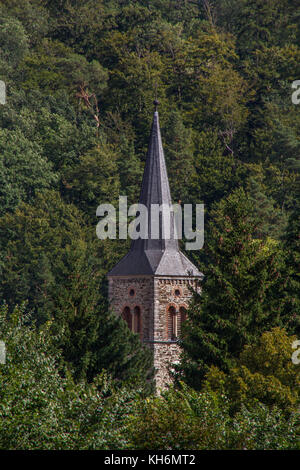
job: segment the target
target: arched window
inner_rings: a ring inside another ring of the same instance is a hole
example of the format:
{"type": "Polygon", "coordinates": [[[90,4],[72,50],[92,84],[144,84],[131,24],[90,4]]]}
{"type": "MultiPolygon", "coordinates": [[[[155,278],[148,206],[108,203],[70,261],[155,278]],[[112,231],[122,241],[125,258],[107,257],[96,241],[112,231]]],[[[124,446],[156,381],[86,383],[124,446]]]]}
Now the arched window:
{"type": "Polygon", "coordinates": [[[168,309],[168,339],[171,340],[176,340],[177,338],[177,315],[176,310],[174,306],[170,306],[168,309]]]}
{"type": "Polygon", "coordinates": [[[187,311],[185,307],[183,306],[182,305],[179,309],[179,319],[178,332],[179,336],[181,332],[181,327],[184,322],[186,321],[187,317],[187,311]]]}
{"type": "Polygon", "coordinates": [[[134,311],[134,332],[137,333],[141,333],[141,311],[139,306],[135,306],[134,311]]]}
{"type": "Polygon", "coordinates": [[[132,330],[132,317],[130,309],[127,305],[123,310],[122,314],[122,318],[126,321],[127,324],[129,329],[132,330]]]}

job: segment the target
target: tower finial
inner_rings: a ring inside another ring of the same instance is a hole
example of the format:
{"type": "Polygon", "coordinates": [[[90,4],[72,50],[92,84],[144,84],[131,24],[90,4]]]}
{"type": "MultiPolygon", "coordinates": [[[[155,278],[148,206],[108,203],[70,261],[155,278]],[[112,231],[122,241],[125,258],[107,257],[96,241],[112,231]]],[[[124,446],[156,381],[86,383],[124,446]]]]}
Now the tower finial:
{"type": "Polygon", "coordinates": [[[153,103],[155,107],[155,113],[157,110],[157,108],[160,103],[159,102],[157,98],[157,81],[155,84],[155,98],[153,102],[153,103]]]}
{"type": "Polygon", "coordinates": [[[157,110],[157,108],[160,103],[156,98],[153,102],[153,103],[155,107],[155,113],[157,110]]]}

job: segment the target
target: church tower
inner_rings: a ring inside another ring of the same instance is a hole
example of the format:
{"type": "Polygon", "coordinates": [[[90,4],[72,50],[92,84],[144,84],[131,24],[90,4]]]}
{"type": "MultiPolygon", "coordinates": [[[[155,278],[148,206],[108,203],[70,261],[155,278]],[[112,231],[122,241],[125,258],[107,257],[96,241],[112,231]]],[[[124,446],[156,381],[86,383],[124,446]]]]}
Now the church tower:
{"type": "MultiPolygon", "coordinates": [[[[178,242],[171,230],[171,236],[166,240],[162,235],[163,231],[161,227],[158,239],[151,238],[151,204],[160,204],[172,205],[169,185],[160,131],[158,113],[155,109],[139,202],[145,205],[148,210],[148,239],[140,238],[132,241],[130,250],[108,274],[110,304],[114,311],[122,316],[131,330],[140,335],[141,341],[149,346],[153,353],[156,386],[157,390],[164,388],[170,381],[169,369],[172,363],[176,363],[179,357],[180,349],[178,342],[182,322],[185,320],[188,303],[191,296],[191,287],[195,288],[203,276],[179,249],[178,242]]],[[[164,219],[160,218],[161,226],[164,219]]],[[[155,101],[156,108],[159,102],[155,101]]]]}

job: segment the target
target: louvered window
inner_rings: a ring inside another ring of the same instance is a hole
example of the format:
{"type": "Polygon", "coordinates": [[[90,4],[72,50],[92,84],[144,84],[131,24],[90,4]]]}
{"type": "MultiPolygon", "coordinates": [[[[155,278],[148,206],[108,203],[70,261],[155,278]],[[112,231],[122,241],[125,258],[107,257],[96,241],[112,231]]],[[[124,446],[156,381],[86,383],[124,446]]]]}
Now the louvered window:
{"type": "Polygon", "coordinates": [[[132,317],[130,309],[127,305],[123,310],[122,314],[122,318],[126,321],[127,324],[129,329],[132,330],[132,317]]]}
{"type": "Polygon", "coordinates": [[[176,340],[177,338],[177,317],[176,310],[174,306],[170,306],[168,310],[168,339],[171,340],[176,340]]]}
{"type": "Polygon", "coordinates": [[[134,309],[134,332],[137,333],[141,333],[141,312],[140,307],[136,306],[134,309]]]}
{"type": "Polygon", "coordinates": [[[177,330],[178,328],[178,336],[180,336],[181,332],[181,328],[183,323],[186,321],[187,317],[187,312],[186,308],[182,306],[182,307],[179,308],[179,312],[178,325],[177,330]]]}

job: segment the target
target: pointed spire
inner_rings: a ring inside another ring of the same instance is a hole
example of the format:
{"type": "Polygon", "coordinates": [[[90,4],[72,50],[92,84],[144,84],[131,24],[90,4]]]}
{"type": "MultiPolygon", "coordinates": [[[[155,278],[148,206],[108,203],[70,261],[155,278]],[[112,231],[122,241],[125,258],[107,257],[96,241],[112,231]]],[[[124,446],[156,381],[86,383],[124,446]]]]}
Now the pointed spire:
{"type": "Polygon", "coordinates": [[[171,221],[171,237],[165,240],[162,234],[164,233],[162,218],[160,220],[160,234],[158,239],[151,238],[151,208],[154,204],[171,206],[172,204],[165,160],[161,137],[157,107],[159,103],[156,98],[154,102],[155,108],[147,155],[142,184],[139,202],[147,207],[148,211],[148,239],[144,239],[140,238],[132,241],[130,250],[126,256],[112,269],[108,275],[121,275],[152,274],[182,276],[192,275],[197,276],[201,275],[195,266],[179,251],[178,242],[174,237],[174,232],[172,228],[173,221],[171,221]]]}
{"type": "MultiPolygon", "coordinates": [[[[178,249],[178,242],[173,238],[166,240],[163,239],[163,223],[161,220],[160,235],[158,240],[151,237],[151,207],[154,205],[163,205],[171,207],[172,203],[166,166],[161,137],[158,111],[155,111],[154,114],[148,149],[142,184],[139,202],[147,207],[148,211],[148,239],[137,239],[132,242],[132,249],[137,250],[163,250],[167,248],[178,249]]],[[[153,103],[157,106],[157,100],[153,103]]]]}

